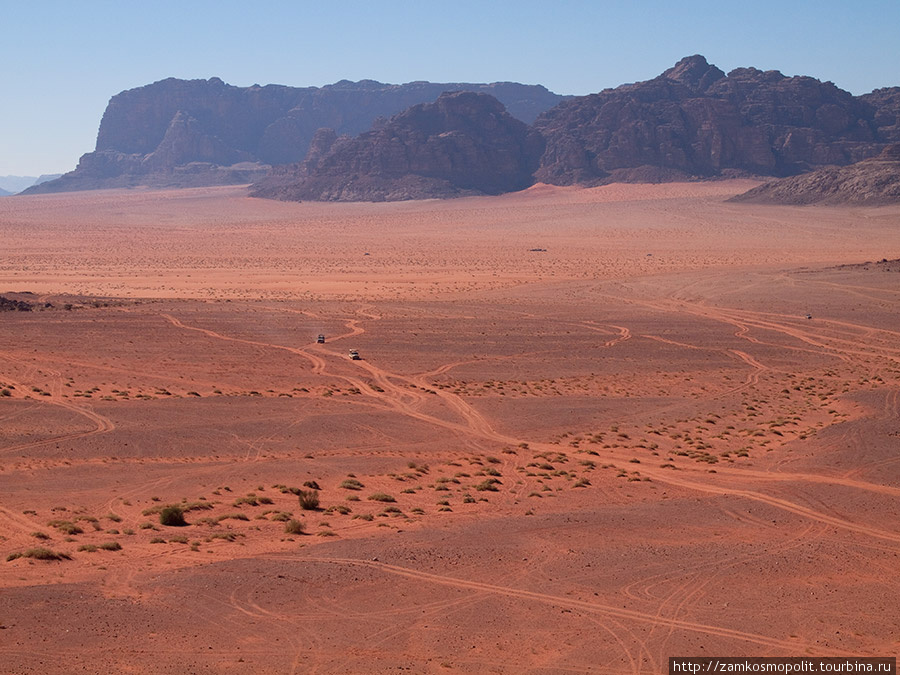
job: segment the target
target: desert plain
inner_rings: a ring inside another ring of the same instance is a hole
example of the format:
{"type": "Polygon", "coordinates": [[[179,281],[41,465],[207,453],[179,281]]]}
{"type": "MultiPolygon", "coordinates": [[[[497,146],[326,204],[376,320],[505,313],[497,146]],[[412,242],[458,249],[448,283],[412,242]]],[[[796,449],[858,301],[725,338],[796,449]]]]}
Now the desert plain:
{"type": "Polygon", "coordinates": [[[646,674],[666,672],[668,656],[894,656],[900,643],[900,209],[729,204],[754,181],[720,182],[568,188],[541,186],[506,196],[380,204],[285,203],[248,198],[244,187],[90,192],[0,199],[0,295],[33,304],[33,311],[0,313],[0,674],[92,673],[353,673],[646,674]],[[159,511],[179,504],[188,525],[164,526],[159,511]],[[300,507],[312,492],[319,506],[300,507]]]}

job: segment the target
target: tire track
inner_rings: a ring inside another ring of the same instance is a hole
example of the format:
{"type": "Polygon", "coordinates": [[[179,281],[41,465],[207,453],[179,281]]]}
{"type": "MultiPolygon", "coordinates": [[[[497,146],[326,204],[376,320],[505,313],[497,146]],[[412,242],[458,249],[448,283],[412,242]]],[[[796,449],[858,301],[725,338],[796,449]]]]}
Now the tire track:
{"type": "Polygon", "coordinates": [[[272,556],[273,560],[293,560],[298,562],[328,564],[374,568],[390,574],[452,587],[489,593],[538,602],[657,626],[663,626],[761,645],[794,652],[800,647],[815,651],[816,647],[729,628],[664,617],[658,617],[647,613],[599,603],[594,603],[537,592],[445,576],[375,561],[348,558],[278,557],[272,556]]]}

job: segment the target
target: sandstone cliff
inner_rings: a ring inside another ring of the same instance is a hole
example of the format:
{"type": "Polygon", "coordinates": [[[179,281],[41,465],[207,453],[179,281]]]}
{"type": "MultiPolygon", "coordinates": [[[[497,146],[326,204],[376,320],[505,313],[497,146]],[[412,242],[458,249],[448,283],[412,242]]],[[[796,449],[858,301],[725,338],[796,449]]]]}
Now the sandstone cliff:
{"type": "Polygon", "coordinates": [[[807,77],[787,77],[778,72],[743,67],[726,74],[699,55],[686,58],[654,79],[568,100],[540,116],[534,126],[544,135],[547,145],[536,180],[556,184],[597,184],[618,180],[667,180],[692,177],[711,177],[743,172],[766,175],[790,175],[830,164],[847,164],[877,154],[895,132],[897,120],[884,110],[897,102],[897,96],[857,98],[832,84],[807,77]]]}
{"type": "Polygon", "coordinates": [[[442,94],[434,103],[417,105],[355,138],[337,137],[332,130],[322,130],[316,136],[304,163],[281,169],[252,189],[252,196],[291,200],[353,201],[387,201],[483,194],[498,194],[529,187],[543,147],[541,137],[507,113],[501,103],[491,96],[469,92],[455,92],[442,94]]]}
{"type": "Polygon", "coordinates": [[[484,84],[415,82],[398,86],[370,81],[355,82],[343,81],[323,87],[298,88],[274,85],[245,87],[230,86],[217,78],[187,81],[172,78],[120,93],[111,99],[101,122],[95,151],[82,156],[77,168],[56,181],[28,190],[33,193],[141,185],[162,186],[188,186],[251,182],[264,176],[270,166],[298,162],[305,158],[315,131],[326,126],[341,134],[356,135],[368,129],[376,119],[396,114],[414,105],[435,100],[445,90],[463,90],[489,93],[505,103],[512,115],[528,123],[564,98],[540,86],[505,83],[484,84]]]}

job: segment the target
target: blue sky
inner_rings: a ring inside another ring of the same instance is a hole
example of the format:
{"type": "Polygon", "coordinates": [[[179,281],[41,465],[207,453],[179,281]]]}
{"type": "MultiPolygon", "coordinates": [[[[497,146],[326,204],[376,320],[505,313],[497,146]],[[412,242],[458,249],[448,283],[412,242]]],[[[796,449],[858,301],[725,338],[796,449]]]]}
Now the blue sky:
{"type": "Polygon", "coordinates": [[[342,79],[405,82],[416,80],[489,82],[504,80],[543,84],[557,93],[586,94],[623,83],[652,78],[686,55],[701,53],[725,71],[748,65],[831,81],[855,94],[900,84],[900,0],[844,0],[647,1],[616,2],[503,0],[302,2],[297,1],[117,0],[48,0],[32,3],[15,0],[0,0],[0,89],[5,94],[0,109],[0,174],[34,175],[72,170],[80,155],[93,149],[101,116],[112,94],[168,77],[205,78],[216,76],[236,86],[273,83],[299,86],[322,85],[342,79]]]}

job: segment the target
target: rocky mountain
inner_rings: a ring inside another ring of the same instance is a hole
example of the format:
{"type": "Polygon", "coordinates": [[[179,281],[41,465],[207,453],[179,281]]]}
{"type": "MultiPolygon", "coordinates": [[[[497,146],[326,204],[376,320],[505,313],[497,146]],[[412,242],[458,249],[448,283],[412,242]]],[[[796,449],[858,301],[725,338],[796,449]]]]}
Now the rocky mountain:
{"type": "Polygon", "coordinates": [[[470,92],[443,93],[434,103],[418,104],[355,138],[338,137],[333,130],[322,130],[314,137],[309,154],[303,163],[283,168],[252,188],[251,196],[291,200],[347,201],[384,201],[501,193],[523,189],[531,184],[543,147],[541,136],[507,113],[498,100],[486,94],[470,92]]]}
{"type": "Polygon", "coordinates": [[[788,204],[795,205],[820,204],[880,205],[900,202],[900,144],[894,144],[884,149],[878,156],[845,167],[828,167],[805,174],[769,182],[729,200],[738,202],[788,204]]]}
{"type": "Polygon", "coordinates": [[[2,189],[1,187],[0,189],[0,197],[13,195],[13,193],[2,189]]]}
{"type": "Polygon", "coordinates": [[[0,190],[4,191],[8,194],[13,194],[21,191],[34,184],[36,177],[30,176],[20,176],[8,175],[6,176],[0,176],[0,190]]]}
{"type": "Polygon", "coordinates": [[[809,77],[787,77],[776,71],[740,68],[726,74],[699,55],[685,58],[654,79],[568,100],[539,116],[534,125],[546,138],[546,150],[535,178],[546,183],[594,185],[619,180],[658,181],[745,173],[785,176],[832,164],[844,165],[875,155],[898,135],[899,89],[880,90],[858,98],[832,84],[809,77]]]}
{"type": "Polygon", "coordinates": [[[461,90],[489,93],[504,103],[511,114],[528,123],[564,98],[540,86],[505,83],[484,84],[415,82],[402,85],[384,84],[369,80],[355,82],[343,81],[323,87],[298,88],[275,85],[243,87],[230,86],[217,78],[187,81],[172,78],[120,93],[111,99],[101,121],[95,152],[84,154],[75,170],[54,181],[28,192],[47,192],[141,185],[162,186],[188,186],[250,182],[265,176],[270,166],[298,162],[305,158],[314,134],[321,128],[331,128],[339,135],[356,135],[370,128],[375,120],[396,114],[416,104],[433,101],[444,91],[461,90]]]}
{"type": "Polygon", "coordinates": [[[41,175],[40,177],[28,176],[16,176],[14,175],[0,176],[0,195],[5,194],[15,194],[24,190],[33,185],[39,184],[59,177],[60,173],[51,175],[41,175]]]}
{"type": "MultiPolygon", "coordinates": [[[[544,152],[530,181],[564,185],[596,185],[617,181],[655,182],[741,175],[790,176],[829,166],[845,166],[876,155],[887,145],[900,142],[900,87],[879,89],[858,98],[827,81],[743,67],[726,73],[699,55],[686,57],[655,78],[580,97],[562,97],[541,87],[510,83],[478,84],[439,84],[415,82],[402,85],[343,81],[323,87],[292,88],[278,85],[235,87],[218,80],[165,80],[113,96],[101,120],[96,150],[83,156],[74,172],[27,191],[40,192],[135,186],[176,187],[263,182],[257,192],[285,195],[289,185],[317,198],[408,198],[412,195],[494,193],[500,185],[525,185],[518,172],[521,152],[502,158],[490,148],[506,147],[512,136],[505,122],[494,127],[501,135],[493,146],[483,134],[490,131],[481,118],[472,121],[468,150],[434,136],[392,116],[434,100],[445,91],[467,91],[491,95],[507,108],[507,114],[531,126],[544,140],[544,152]],[[480,183],[462,181],[451,166],[460,161],[480,183]],[[392,124],[403,132],[391,146],[383,133],[392,124]],[[346,171],[347,189],[337,192],[339,171],[346,171]],[[391,157],[388,147],[403,147],[406,157],[391,157]],[[496,181],[489,174],[502,170],[496,181]]],[[[463,125],[453,122],[452,134],[462,133],[463,125]]],[[[469,111],[483,117],[480,104],[469,111]]]]}
{"type": "Polygon", "coordinates": [[[900,143],[900,87],[893,87],[879,89],[859,97],[859,100],[871,108],[873,112],[873,120],[878,130],[879,137],[884,141],[892,143],[900,143]]]}

